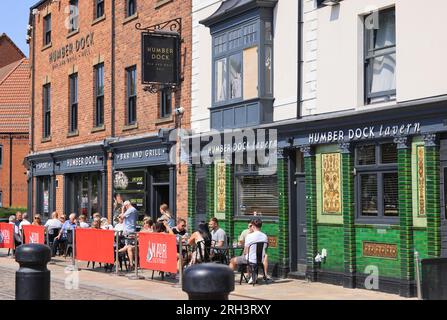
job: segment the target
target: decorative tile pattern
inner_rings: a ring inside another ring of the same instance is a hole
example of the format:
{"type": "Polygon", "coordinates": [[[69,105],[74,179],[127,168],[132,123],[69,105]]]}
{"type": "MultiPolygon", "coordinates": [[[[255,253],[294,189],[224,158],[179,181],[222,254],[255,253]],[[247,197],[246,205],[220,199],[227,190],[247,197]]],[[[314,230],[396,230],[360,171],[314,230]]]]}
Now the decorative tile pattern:
{"type": "Polygon", "coordinates": [[[340,153],[328,153],[326,154],[322,154],[322,185],[323,213],[327,213],[334,214],[341,213],[341,203],[340,170],[340,153]]]}
{"type": "Polygon", "coordinates": [[[425,206],[426,202],[426,190],[425,185],[426,181],[425,170],[425,150],[424,146],[418,146],[417,149],[417,168],[418,190],[418,215],[421,216],[425,216],[426,214],[426,210],[425,206]]]}

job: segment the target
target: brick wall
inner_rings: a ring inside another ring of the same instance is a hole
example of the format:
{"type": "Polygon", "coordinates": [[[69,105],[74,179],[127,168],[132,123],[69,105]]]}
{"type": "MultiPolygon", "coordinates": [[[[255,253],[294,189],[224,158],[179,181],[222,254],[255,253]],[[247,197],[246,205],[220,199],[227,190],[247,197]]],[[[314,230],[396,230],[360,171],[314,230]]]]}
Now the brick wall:
{"type": "Polygon", "coordinates": [[[0,190],[2,193],[2,205],[5,207],[27,207],[27,186],[26,169],[23,163],[24,157],[28,154],[29,148],[29,144],[28,135],[12,135],[12,172],[10,172],[10,165],[11,163],[10,158],[11,144],[10,135],[2,134],[0,136],[0,143],[3,147],[3,162],[0,168],[0,190]],[[10,182],[12,179],[12,202],[10,202],[10,182]]]}
{"type": "Polygon", "coordinates": [[[1,68],[14,62],[20,60],[25,57],[23,55],[17,47],[5,36],[1,34],[0,35],[0,68],[1,68]]]}

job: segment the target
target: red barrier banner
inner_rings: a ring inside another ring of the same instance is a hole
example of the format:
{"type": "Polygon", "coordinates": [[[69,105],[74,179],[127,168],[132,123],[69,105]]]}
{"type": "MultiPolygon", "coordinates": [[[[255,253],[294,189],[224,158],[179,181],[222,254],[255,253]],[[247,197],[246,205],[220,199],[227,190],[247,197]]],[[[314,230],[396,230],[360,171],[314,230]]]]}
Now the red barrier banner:
{"type": "Polygon", "coordinates": [[[45,227],[42,226],[24,225],[22,227],[24,238],[24,244],[32,243],[45,244],[45,227]]]}
{"type": "Polygon", "coordinates": [[[3,248],[14,249],[15,244],[14,241],[14,225],[9,223],[0,223],[0,248],[3,248]]]}
{"type": "Polygon", "coordinates": [[[139,233],[139,246],[140,266],[145,269],[175,273],[177,272],[177,253],[176,236],[174,235],[159,233],[139,233]]]}
{"type": "Polygon", "coordinates": [[[75,258],[76,260],[97,262],[113,264],[115,259],[114,248],[114,244],[115,232],[112,230],[90,229],[85,229],[77,228],[75,231],[75,258]]]}

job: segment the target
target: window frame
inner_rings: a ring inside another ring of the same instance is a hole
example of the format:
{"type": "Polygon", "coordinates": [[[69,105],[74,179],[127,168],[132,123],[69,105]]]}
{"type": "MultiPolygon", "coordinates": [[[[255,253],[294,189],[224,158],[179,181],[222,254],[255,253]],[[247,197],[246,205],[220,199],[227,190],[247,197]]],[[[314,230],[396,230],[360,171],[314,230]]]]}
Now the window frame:
{"type": "MultiPolygon", "coordinates": [[[[371,15],[366,15],[363,20],[364,53],[364,96],[365,104],[368,105],[391,102],[396,100],[397,89],[373,93],[370,92],[372,83],[372,78],[373,74],[372,72],[373,62],[376,58],[387,55],[396,54],[396,50],[397,42],[393,45],[384,47],[378,49],[374,49],[373,45],[375,37],[374,33],[366,28],[366,19],[371,15]],[[375,102],[371,102],[371,100],[376,98],[383,98],[386,100],[375,102]]],[[[396,12],[395,7],[379,10],[379,22],[380,20],[380,15],[389,12],[394,11],[394,16],[396,12]]],[[[394,31],[396,34],[396,29],[394,31]]]]}
{"type": "Polygon", "coordinates": [[[69,22],[69,28],[68,30],[69,34],[71,33],[79,30],[79,0],[70,0],[69,3],[70,9],[69,22]],[[76,15],[71,16],[71,6],[77,7],[76,8],[76,15]]]}
{"type": "Polygon", "coordinates": [[[159,107],[160,114],[160,118],[166,118],[171,116],[172,114],[172,93],[170,89],[163,88],[160,92],[160,109],[159,107]]]}
{"type": "MultiPolygon", "coordinates": [[[[242,214],[240,210],[240,204],[241,200],[240,197],[242,193],[241,192],[239,185],[240,184],[239,179],[241,177],[275,177],[277,186],[278,186],[278,173],[271,175],[260,174],[258,170],[254,169],[255,165],[245,164],[244,167],[248,166],[249,170],[240,170],[237,164],[234,169],[234,181],[233,186],[235,191],[234,194],[234,198],[235,210],[234,214],[235,218],[244,218],[251,217],[251,214],[242,214]]],[[[258,212],[258,214],[262,214],[263,219],[270,220],[275,220],[279,218],[279,209],[277,215],[267,215],[263,212],[258,212]]],[[[279,192],[278,194],[278,202],[279,200],[279,192]]]]}
{"type": "Polygon", "coordinates": [[[104,80],[104,63],[101,63],[94,66],[95,86],[94,85],[95,97],[95,103],[94,101],[95,108],[94,112],[95,118],[94,123],[94,127],[100,127],[104,126],[104,89],[105,85],[104,80]],[[102,76],[102,91],[98,92],[99,83],[100,83],[99,73],[101,70],[102,76]]]}
{"type": "Polygon", "coordinates": [[[0,169],[3,165],[3,150],[4,152],[3,146],[4,145],[0,144],[0,169]]]}
{"type": "Polygon", "coordinates": [[[131,125],[135,125],[137,122],[137,67],[138,66],[134,65],[126,68],[126,125],[130,126],[131,125]],[[135,91],[132,95],[131,91],[131,78],[134,78],[135,91]]]}
{"type": "Polygon", "coordinates": [[[43,45],[46,46],[50,45],[52,42],[51,33],[52,35],[52,20],[51,13],[50,13],[45,16],[44,15],[43,22],[44,26],[43,31],[44,31],[43,38],[43,45]]]}
{"type": "Polygon", "coordinates": [[[79,80],[78,73],[74,73],[69,76],[69,133],[72,134],[78,132],[78,122],[79,110],[78,106],[79,90],[79,80]]]}
{"type": "Polygon", "coordinates": [[[104,17],[105,15],[105,0],[94,0],[95,2],[95,6],[94,19],[98,19],[104,17]],[[102,13],[101,15],[97,15],[101,7],[102,13]]]}
{"type": "Polygon", "coordinates": [[[134,16],[137,12],[137,0],[126,0],[126,5],[125,16],[126,18],[134,16]],[[134,12],[131,14],[129,14],[130,5],[131,1],[132,1],[134,5],[133,8],[134,12]]]}
{"type": "MultiPolygon", "coordinates": [[[[382,156],[382,150],[381,146],[385,144],[394,143],[392,140],[379,140],[381,141],[359,143],[355,145],[354,154],[355,184],[356,222],[367,224],[377,224],[394,225],[399,224],[400,215],[399,210],[399,203],[398,198],[399,188],[397,179],[397,204],[398,216],[385,216],[383,175],[387,173],[396,173],[398,178],[398,158],[396,159],[396,163],[381,164],[382,156]],[[367,175],[369,174],[376,174],[377,178],[377,216],[370,216],[362,215],[362,190],[361,179],[362,175],[367,175]],[[367,145],[375,145],[375,164],[369,165],[357,165],[358,157],[358,148],[367,145]]],[[[396,151],[398,156],[398,150],[396,145],[396,151]]]]}
{"type": "Polygon", "coordinates": [[[43,111],[42,118],[43,116],[42,127],[42,134],[44,139],[51,137],[51,83],[48,83],[42,86],[42,105],[43,111]]]}

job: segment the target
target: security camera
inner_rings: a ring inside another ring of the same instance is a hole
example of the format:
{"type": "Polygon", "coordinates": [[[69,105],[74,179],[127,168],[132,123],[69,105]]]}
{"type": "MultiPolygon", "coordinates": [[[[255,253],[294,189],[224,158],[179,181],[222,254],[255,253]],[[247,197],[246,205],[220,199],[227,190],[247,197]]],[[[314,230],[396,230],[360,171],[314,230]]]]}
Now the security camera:
{"type": "Polygon", "coordinates": [[[39,10],[37,9],[33,9],[32,12],[33,15],[35,15],[39,14],[39,10]]]}
{"type": "Polygon", "coordinates": [[[175,108],[175,110],[174,110],[176,115],[183,115],[184,111],[185,111],[184,107],[177,107],[179,108],[175,108]]]}

